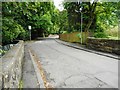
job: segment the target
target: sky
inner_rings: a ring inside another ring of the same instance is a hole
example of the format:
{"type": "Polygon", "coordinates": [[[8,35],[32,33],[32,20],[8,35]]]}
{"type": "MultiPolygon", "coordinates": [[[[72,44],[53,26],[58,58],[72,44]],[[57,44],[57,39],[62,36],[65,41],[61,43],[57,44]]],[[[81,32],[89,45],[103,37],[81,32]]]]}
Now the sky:
{"type": "Polygon", "coordinates": [[[63,0],[54,0],[54,4],[61,12],[63,10],[63,6],[61,5],[63,0]]]}
{"type": "MultiPolygon", "coordinates": [[[[62,1],[65,1],[63,0],[52,0],[54,1],[54,5],[61,11],[64,9],[62,5],[62,1]]],[[[92,4],[94,0],[90,0],[90,1],[92,4]]],[[[83,1],[88,1],[86,0],[81,0],[83,1]]],[[[81,1],[79,0],[75,0],[76,1],[81,1]]],[[[71,0],[71,1],[75,1],[73,0],[71,0]]]]}

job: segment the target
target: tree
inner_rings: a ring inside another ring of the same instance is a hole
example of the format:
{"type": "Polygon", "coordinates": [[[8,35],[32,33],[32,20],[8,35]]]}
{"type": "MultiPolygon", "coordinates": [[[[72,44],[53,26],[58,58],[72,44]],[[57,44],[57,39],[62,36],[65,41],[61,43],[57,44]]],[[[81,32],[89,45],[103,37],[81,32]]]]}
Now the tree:
{"type": "MultiPolygon", "coordinates": [[[[14,24],[18,24],[22,26],[26,33],[27,39],[29,36],[28,25],[31,25],[32,27],[32,38],[35,38],[39,36],[43,36],[43,33],[49,34],[49,32],[50,34],[53,28],[56,24],[55,24],[56,22],[53,18],[55,7],[53,3],[54,2],[4,2],[2,6],[3,6],[2,10],[3,16],[2,14],[2,18],[6,17],[7,19],[11,19],[17,23],[14,24]]],[[[20,36],[19,34],[18,37],[20,36]]],[[[16,36],[15,38],[17,38],[16,36]]]]}
{"type": "Polygon", "coordinates": [[[94,24],[93,22],[95,18],[96,14],[95,16],[95,10],[97,2],[93,2],[92,4],[89,2],[84,2],[80,3],[76,2],[68,2],[64,3],[64,8],[67,10],[68,14],[69,27],[70,27],[69,31],[71,32],[73,26],[73,28],[78,30],[81,29],[77,27],[80,27],[81,21],[80,23],[81,18],[80,16],[81,14],[81,11],[83,15],[83,23],[82,21],[83,25],[83,31],[88,31],[91,25],[94,24]],[[80,12],[80,8],[82,8],[82,11],[81,10],[80,12]]]}
{"type": "Polygon", "coordinates": [[[116,2],[101,2],[103,3],[97,2],[92,2],[94,3],[86,2],[79,3],[77,2],[65,2],[64,4],[64,8],[67,10],[68,16],[69,30],[67,31],[71,32],[75,30],[79,30],[81,28],[79,28],[81,24],[80,20],[81,20],[80,16],[82,11],[83,16],[83,20],[82,24],[83,30],[84,31],[86,32],[91,30],[94,31],[92,30],[99,31],[101,28],[101,30],[103,29],[104,30],[108,28],[116,26],[118,22],[117,19],[118,19],[117,16],[117,10],[118,12],[117,7],[118,3],[116,2]],[[80,13],[80,10],[79,10],[82,6],[82,10],[80,13]]]}
{"type": "Polygon", "coordinates": [[[3,44],[9,43],[14,41],[12,40],[15,40],[19,35],[19,37],[23,37],[25,35],[25,31],[22,27],[22,26],[17,23],[12,19],[7,19],[9,18],[4,17],[2,21],[3,24],[2,29],[2,40],[3,44]]]}
{"type": "Polygon", "coordinates": [[[59,22],[58,25],[59,23],[59,34],[62,33],[67,32],[69,28],[68,27],[68,14],[66,10],[62,10],[64,11],[60,11],[59,16],[59,20],[58,18],[59,22]]]}
{"type": "Polygon", "coordinates": [[[118,24],[117,9],[117,5],[116,7],[117,3],[118,2],[103,2],[102,4],[98,3],[99,5],[98,4],[96,8],[97,20],[97,25],[99,25],[99,28],[100,26],[103,30],[108,29],[117,25],[118,24]]]}

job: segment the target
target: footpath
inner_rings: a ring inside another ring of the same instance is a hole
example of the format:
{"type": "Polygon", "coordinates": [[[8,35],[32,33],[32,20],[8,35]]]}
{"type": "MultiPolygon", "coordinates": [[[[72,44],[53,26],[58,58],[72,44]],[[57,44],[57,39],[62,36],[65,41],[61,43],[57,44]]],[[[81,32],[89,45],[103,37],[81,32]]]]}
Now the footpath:
{"type": "Polygon", "coordinates": [[[61,44],[74,48],[86,51],[92,53],[93,53],[104,56],[112,58],[119,60],[120,60],[120,57],[119,59],[118,55],[110,53],[103,52],[101,51],[97,51],[92,49],[88,49],[85,45],[82,45],[74,43],[66,42],[59,39],[55,39],[55,41],[61,44]]]}
{"type": "Polygon", "coordinates": [[[40,74],[40,69],[38,68],[38,64],[36,63],[36,59],[34,53],[33,55],[33,51],[32,53],[31,50],[30,46],[31,42],[25,42],[24,50],[24,54],[23,69],[22,76],[23,88],[45,88],[44,83],[42,79],[41,72],[40,74]]]}
{"type": "Polygon", "coordinates": [[[24,56],[23,67],[23,71],[22,78],[23,84],[23,88],[39,88],[39,84],[37,78],[36,73],[34,68],[33,63],[31,59],[30,54],[28,50],[29,50],[27,44],[25,44],[24,50],[25,58],[24,56]]]}

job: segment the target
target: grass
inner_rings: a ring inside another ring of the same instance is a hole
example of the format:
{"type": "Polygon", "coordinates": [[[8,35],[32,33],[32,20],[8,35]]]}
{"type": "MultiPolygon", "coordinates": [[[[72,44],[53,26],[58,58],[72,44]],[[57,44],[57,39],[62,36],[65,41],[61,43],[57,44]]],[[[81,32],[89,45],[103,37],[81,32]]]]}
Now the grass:
{"type": "Polygon", "coordinates": [[[24,81],[20,80],[19,84],[19,88],[18,86],[19,90],[22,90],[23,86],[23,82],[24,81]]]}

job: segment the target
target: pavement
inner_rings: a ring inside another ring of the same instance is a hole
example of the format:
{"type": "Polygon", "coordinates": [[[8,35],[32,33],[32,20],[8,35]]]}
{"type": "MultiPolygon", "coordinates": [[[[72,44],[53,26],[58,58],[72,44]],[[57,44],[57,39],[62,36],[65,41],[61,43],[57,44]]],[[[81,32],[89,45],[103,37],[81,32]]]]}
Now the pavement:
{"type": "MultiPolygon", "coordinates": [[[[102,55],[98,54],[88,51],[81,49],[76,49],[72,47],[69,44],[69,47],[62,43],[60,42],[63,42],[58,40],[52,39],[45,39],[41,40],[35,41],[29,44],[29,46],[35,53],[38,58],[39,63],[41,64],[44,71],[47,82],[49,82],[52,87],[57,88],[118,88],[118,64],[119,60],[117,60],[116,56],[115,58],[110,56],[102,55]]],[[[35,79],[36,83],[38,82],[35,79]]]]}
{"type": "Polygon", "coordinates": [[[23,88],[40,88],[40,86],[38,80],[37,75],[35,71],[35,68],[30,55],[29,50],[28,44],[31,44],[29,43],[25,43],[25,47],[24,50],[25,48],[24,52],[25,51],[24,55],[25,53],[23,64],[23,69],[22,76],[23,88]]]}

